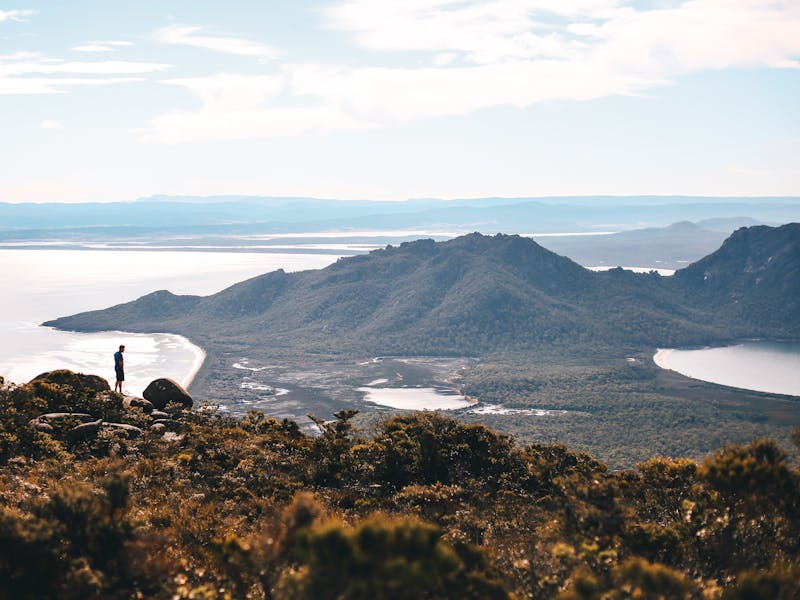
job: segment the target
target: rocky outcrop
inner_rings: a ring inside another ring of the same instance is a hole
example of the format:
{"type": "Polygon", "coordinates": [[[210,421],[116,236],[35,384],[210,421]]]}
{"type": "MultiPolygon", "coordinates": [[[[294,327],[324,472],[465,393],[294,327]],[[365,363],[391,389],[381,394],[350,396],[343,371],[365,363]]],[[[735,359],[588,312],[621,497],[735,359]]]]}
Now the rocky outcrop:
{"type": "Polygon", "coordinates": [[[106,380],[96,375],[87,375],[82,373],[78,373],[65,369],[61,369],[43,373],[32,379],[31,383],[39,382],[62,385],[68,386],[80,392],[99,392],[110,391],[111,388],[106,380]]]}
{"type": "Polygon", "coordinates": [[[167,440],[164,435],[176,436],[184,427],[181,417],[186,408],[191,408],[193,401],[191,397],[178,383],[166,378],[157,379],[150,384],[145,392],[149,399],[119,394],[111,392],[106,381],[100,377],[78,373],[67,370],[58,370],[42,374],[27,384],[33,393],[37,393],[37,387],[47,383],[47,388],[39,388],[49,400],[41,409],[49,411],[29,419],[28,424],[35,430],[71,444],[89,442],[105,432],[121,432],[128,440],[134,440],[145,435],[161,437],[164,441],[178,439],[171,437],[167,440]],[[161,410],[171,404],[178,404],[179,409],[170,408],[169,412],[161,410]]]}
{"type": "Polygon", "coordinates": [[[144,391],[143,395],[145,399],[151,402],[156,409],[163,410],[170,403],[180,404],[188,408],[193,407],[193,399],[180,384],[169,378],[160,378],[151,382],[144,391]]]}

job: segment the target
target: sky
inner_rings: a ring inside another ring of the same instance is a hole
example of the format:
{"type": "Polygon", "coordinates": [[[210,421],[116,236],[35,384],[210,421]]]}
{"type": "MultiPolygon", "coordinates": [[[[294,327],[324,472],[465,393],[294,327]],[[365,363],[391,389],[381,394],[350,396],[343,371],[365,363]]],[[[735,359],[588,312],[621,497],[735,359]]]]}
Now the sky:
{"type": "Polygon", "coordinates": [[[0,202],[124,201],[157,194],[184,195],[238,194],[391,200],[410,198],[527,197],[550,195],[800,195],[800,0],[414,0],[88,1],[0,0],[0,202]]]}

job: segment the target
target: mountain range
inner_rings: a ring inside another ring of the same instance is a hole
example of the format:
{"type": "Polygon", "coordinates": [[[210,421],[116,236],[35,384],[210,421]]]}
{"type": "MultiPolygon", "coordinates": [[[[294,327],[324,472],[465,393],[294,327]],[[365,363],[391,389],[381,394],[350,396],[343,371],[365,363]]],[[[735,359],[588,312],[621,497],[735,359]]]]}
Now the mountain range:
{"type": "Polygon", "coordinates": [[[174,234],[239,235],[259,233],[413,229],[422,231],[561,232],[621,231],[645,227],[659,227],[683,220],[699,221],[720,219],[734,215],[774,224],[800,220],[800,197],[720,198],[668,196],[521,198],[483,198],[452,200],[421,199],[400,201],[338,200],[239,196],[193,197],[157,196],[129,202],[56,204],[22,204],[0,203],[0,241],[107,236],[113,239],[135,236],[162,236],[174,234]]]}
{"type": "Polygon", "coordinates": [[[592,272],[522,236],[499,234],[491,237],[475,233],[442,242],[420,240],[342,259],[324,269],[294,273],[275,271],[238,283],[212,296],[178,296],[163,289],[123,305],[52,320],[44,325],[79,331],[117,330],[182,333],[206,348],[226,344],[280,348],[285,350],[395,354],[479,355],[500,352],[519,352],[551,346],[564,348],[645,347],[706,344],[739,338],[799,339],[800,335],[800,223],[773,228],[765,226],[739,228],[715,252],[669,277],[614,269],[603,272],[592,272]]]}

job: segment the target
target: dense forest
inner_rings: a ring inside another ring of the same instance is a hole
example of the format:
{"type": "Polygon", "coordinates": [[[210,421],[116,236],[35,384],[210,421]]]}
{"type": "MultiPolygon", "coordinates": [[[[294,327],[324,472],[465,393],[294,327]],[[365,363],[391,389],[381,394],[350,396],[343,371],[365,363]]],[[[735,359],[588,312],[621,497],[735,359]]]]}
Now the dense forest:
{"type": "Polygon", "coordinates": [[[793,450],[763,438],[719,449],[702,461],[654,456],[630,470],[612,471],[590,456],[558,445],[520,444],[479,424],[464,424],[431,412],[394,416],[363,432],[354,426],[355,411],[338,412],[332,421],[316,420],[320,435],[306,436],[293,421],[278,421],[254,412],[239,420],[202,408],[190,412],[182,405],[168,405],[155,425],[145,407],[110,391],[101,379],[63,371],[50,373],[22,386],[0,383],[0,597],[5,598],[547,598],[575,599],[656,598],[794,599],[800,596],[800,429],[793,432],[793,450]],[[81,419],[116,423],[86,435],[81,419]]]}

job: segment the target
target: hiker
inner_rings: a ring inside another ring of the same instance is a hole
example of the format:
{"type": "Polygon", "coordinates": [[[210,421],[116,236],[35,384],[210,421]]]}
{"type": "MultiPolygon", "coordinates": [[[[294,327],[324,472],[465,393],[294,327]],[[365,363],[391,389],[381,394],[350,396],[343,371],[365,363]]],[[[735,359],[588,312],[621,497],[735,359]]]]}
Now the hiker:
{"type": "Polygon", "coordinates": [[[124,381],[124,366],[123,353],[125,349],[125,345],[120,345],[118,351],[114,355],[114,366],[116,374],[116,381],[114,391],[117,392],[122,393],[122,385],[124,381]]]}

